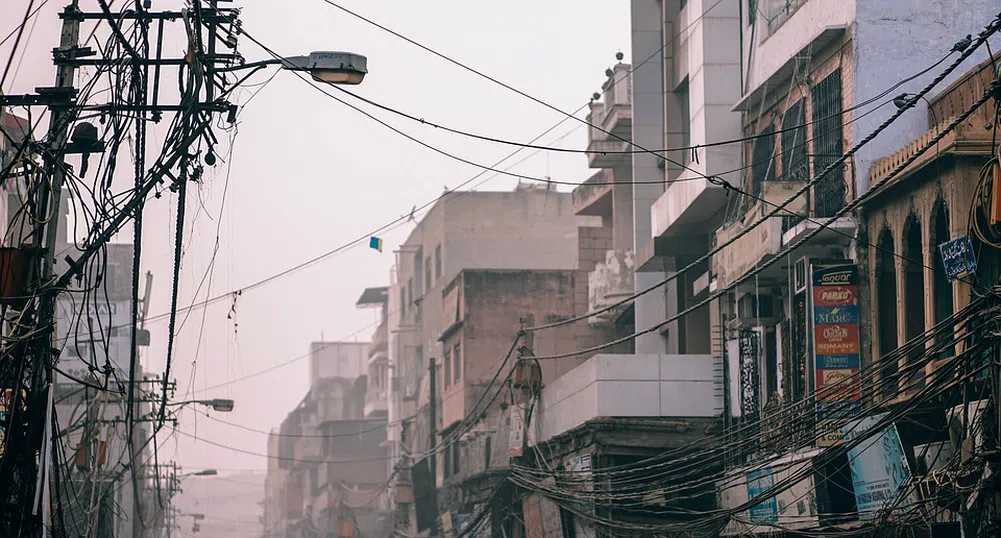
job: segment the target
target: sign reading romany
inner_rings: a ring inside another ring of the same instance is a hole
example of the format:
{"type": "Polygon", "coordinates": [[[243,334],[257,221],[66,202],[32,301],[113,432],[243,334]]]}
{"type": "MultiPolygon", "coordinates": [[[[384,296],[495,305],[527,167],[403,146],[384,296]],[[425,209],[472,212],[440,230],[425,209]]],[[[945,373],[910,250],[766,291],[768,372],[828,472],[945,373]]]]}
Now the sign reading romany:
{"type": "Polygon", "coordinates": [[[824,267],[812,267],[813,348],[817,402],[818,446],[825,447],[840,443],[845,438],[840,426],[856,414],[861,396],[859,373],[860,362],[859,309],[858,291],[859,279],[857,265],[841,265],[824,267]]]}

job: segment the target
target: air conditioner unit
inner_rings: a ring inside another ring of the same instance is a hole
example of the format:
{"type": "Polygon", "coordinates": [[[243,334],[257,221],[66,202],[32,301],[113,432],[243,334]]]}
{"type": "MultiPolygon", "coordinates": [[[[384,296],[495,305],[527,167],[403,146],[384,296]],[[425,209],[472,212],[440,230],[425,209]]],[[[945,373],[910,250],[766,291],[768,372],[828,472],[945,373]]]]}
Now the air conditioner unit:
{"type": "Polygon", "coordinates": [[[800,257],[795,262],[793,270],[793,274],[794,294],[798,294],[807,290],[809,284],[810,272],[810,266],[813,261],[810,257],[800,257]]]}

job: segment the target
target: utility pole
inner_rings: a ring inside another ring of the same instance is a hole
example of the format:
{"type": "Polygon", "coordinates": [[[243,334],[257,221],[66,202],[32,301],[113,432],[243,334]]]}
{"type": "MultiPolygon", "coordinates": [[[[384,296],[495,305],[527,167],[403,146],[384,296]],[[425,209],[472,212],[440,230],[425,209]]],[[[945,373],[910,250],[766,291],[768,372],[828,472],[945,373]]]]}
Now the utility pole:
{"type": "MultiPolygon", "coordinates": [[[[429,460],[429,467],[434,493],[434,499],[437,499],[437,416],[437,391],[436,368],[436,359],[432,356],[429,361],[429,391],[430,395],[429,400],[429,447],[430,451],[429,460]]],[[[434,502],[435,510],[431,519],[431,536],[438,536],[440,527],[439,522],[439,516],[437,512],[437,502],[434,502]]]]}
{"type": "MultiPolygon", "coordinates": [[[[72,116],[66,107],[56,107],[49,105],[50,118],[45,155],[46,178],[39,178],[35,210],[35,223],[33,231],[33,242],[35,247],[42,248],[42,264],[38,275],[37,290],[48,286],[53,278],[55,253],[60,227],[61,190],[65,177],[63,156],[68,138],[69,122],[72,116]]],[[[41,295],[38,314],[38,326],[42,329],[36,341],[38,359],[33,366],[30,381],[30,400],[37,404],[45,402],[43,414],[47,416],[52,400],[46,397],[54,387],[51,366],[54,362],[53,347],[56,290],[50,288],[41,295]]],[[[73,86],[76,68],[57,61],[66,58],[74,58],[85,53],[78,47],[80,22],[76,17],[68,16],[63,19],[59,48],[54,50],[53,55],[58,64],[54,90],[50,91],[54,98],[64,103],[72,100],[76,91],[73,86]]],[[[45,485],[50,478],[47,471],[51,465],[39,465],[36,486],[42,492],[50,491],[45,485]]],[[[36,427],[28,429],[28,447],[36,446],[36,427]]],[[[67,16],[78,11],[76,0],[64,9],[67,16]]],[[[50,499],[40,498],[41,505],[46,507],[50,499]]],[[[43,531],[50,525],[50,521],[42,521],[43,531]]],[[[30,514],[37,505],[24,511],[30,514]]],[[[43,510],[43,520],[48,512],[43,510]]],[[[53,441],[44,439],[48,444],[53,441]]]]}

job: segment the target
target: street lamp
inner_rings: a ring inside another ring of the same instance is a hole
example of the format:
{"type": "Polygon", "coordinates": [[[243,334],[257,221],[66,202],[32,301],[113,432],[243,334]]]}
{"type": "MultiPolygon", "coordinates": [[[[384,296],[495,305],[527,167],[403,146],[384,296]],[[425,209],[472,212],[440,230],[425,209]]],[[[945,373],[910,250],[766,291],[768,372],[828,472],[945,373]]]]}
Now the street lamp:
{"type": "Polygon", "coordinates": [[[215,469],[206,469],[204,470],[182,474],[177,477],[182,478],[190,476],[214,476],[218,475],[218,471],[215,469]]]}
{"type": "Polygon", "coordinates": [[[167,406],[181,406],[194,403],[211,407],[216,411],[221,412],[229,412],[233,411],[235,403],[232,399],[220,399],[203,400],[192,400],[168,403],[167,406]]]}
{"type": "Polygon", "coordinates": [[[367,73],[367,58],[362,55],[348,52],[326,51],[316,51],[308,55],[266,60],[215,69],[219,72],[229,72],[250,69],[256,70],[269,65],[280,65],[286,70],[308,72],[314,80],[332,84],[354,85],[361,84],[367,73]]]}

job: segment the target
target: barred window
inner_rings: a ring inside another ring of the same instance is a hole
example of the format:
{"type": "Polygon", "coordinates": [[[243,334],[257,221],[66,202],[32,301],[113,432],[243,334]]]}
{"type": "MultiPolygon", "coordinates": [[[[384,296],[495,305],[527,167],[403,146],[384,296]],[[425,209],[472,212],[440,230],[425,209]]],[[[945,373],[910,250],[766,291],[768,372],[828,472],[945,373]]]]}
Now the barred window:
{"type": "Polygon", "coordinates": [[[773,126],[767,126],[755,140],[753,144],[752,157],[752,178],[751,191],[753,195],[758,196],[761,192],[761,184],[765,181],[773,180],[775,175],[774,164],[775,143],[774,130],[773,126]]]}
{"type": "MultiPolygon", "coordinates": [[[[843,151],[843,134],[841,76],[840,70],[836,70],[813,87],[811,93],[813,108],[814,136],[814,175],[819,174],[839,159],[843,151]]],[[[846,188],[843,169],[836,167],[818,181],[814,189],[816,204],[816,216],[821,217],[831,217],[844,207],[845,203],[846,188]]]]}
{"type": "Polygon", "coordinates": [[[782,151],[782,179],[790,181],[805,181],[808,177],[807,152],[805,121],[805,108],[803,100],[799,100],[785,111],[782,121],[781,147],[782,151]]]}

